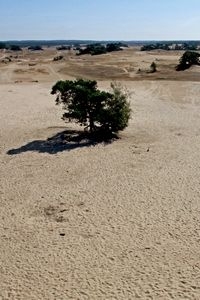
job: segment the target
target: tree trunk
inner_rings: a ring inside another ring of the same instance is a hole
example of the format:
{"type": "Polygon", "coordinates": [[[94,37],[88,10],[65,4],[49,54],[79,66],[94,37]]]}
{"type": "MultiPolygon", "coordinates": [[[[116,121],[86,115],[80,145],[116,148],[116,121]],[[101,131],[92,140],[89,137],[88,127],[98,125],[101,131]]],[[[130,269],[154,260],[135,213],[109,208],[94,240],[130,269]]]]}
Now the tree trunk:
{"type": "Polygon", "coordinates": [[[94,123],[93,118],[90,114],[89,119],[89,130],[91,134],[94,130],[94,123]]]}

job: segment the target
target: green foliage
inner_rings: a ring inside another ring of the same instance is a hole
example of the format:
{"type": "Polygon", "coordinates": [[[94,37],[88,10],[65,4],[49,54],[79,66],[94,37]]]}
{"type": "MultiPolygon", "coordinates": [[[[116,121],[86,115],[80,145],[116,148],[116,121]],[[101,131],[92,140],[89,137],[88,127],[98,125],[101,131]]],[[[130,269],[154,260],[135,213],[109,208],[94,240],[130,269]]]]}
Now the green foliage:
{"type": "Polygon", "coordinates": [[[200,65],[200,59],[199,61],[200,54],[196,52],[190,51],[186,51],[182,56],[179,61],[179,63],[176,67],[177,72],[178,71],[182,71],[185,70],[189,68],[193,65],[200,65]]]}
{"type": "Polygon", "coordinates": [[[77,50],[79,51],[78,55],[88,54],[95,55],[104,54],[108,52],[117,51],[119,51],[123,49],[120,47],[129,47],[125,44],[123,44],[119,42],[117,43],[108,43],[106,46],[99,43],[91,44],[88,45],[84,48],[78,47],[77,50]]]}
{"type": "Polygon", "coordinates": [[[65,46],[64,45],[60,46],[56,47],[56,48],[58,51],[71,50],[71,46],[69,45],[70,46],[65,46]]]}
{"type": "Polygon", "coordinates": [[[94,55],[105,54],[106,52],[106,48],[105,46],[98,43],[95,44],[87,45],[86,48],[83,49],[81,48],[78,49],[79,51],[78,55],[89,54],[94,55]]]}
{"type": "Polygon", "coordinates": [[[34,46],[30,46],[29,45],[28,50],[37,51],[41,51],[44,49],[39,45],[32,45],[34,46]]]}
{"type": "Polygon", "coordinates": [[[154,44],[150,44],[144,45],[141,47],[141,51],[149,51],[159,49],[165,50],[169,50],[170,49],[168,44],[164,43],[158,43],[154,44]]]}
{"type": "Polygon", "coordinates": [[[108,98],[107,103],[104,108],[101,112],[101,122],[106,130],[109,130],[113,132],[117,132],[123,130],[127,127],[129,119],[130,119],[131,115],[130,103],[127,100],[129,96],[127,92],[123,90],[123,88],[119,85],[112,83],[111,84],[111,89],[112,89],[111,93],[112,97],[108,98]]]}
{"type": "Polygon", "coordinates": [[[74,121],[88,128],[90,132],[96,132],[100,130],[113,132],[117,132],[126,128],[131,114],[130,104],[127,100],[128,94],[123,91],[121,87],[111,83],[111,92],[100,91],[97,87],[97,81],[78,79],[74,81],[69,80],[63,81],[58,81],[52,88],[51,94],[57,94],[56,104],[62,104],[64,110],[63,119],[69,122],[74,121]]]}
{"type": "Polygon", "coordinates": [[[5,43],[1,42],[0,43],[0,49],[6,49],[7,47],[5,43]]]}
{"type": "Polygon", "coordinates": [[[20,46],[16,45],[10,45],[9,48],[11,51],[21,51],[22,49],[21,50],[20,46]]]}
{"type": "Polygon", "coordinates": [[[150,73],[155,73],[157,70],[157,66],[155,62],[152,62],[150,66],[150,73]]]}
{"type": "Polygon", "coordinates": [[[196,42],[192,42],[194,43],[185,43],[183,44],[184,50],[189,50],[193,51],[197,50],[197,46],[198,46],[196,42]]]}
{"type": "Polygon", "coordinates": [[[110,43],[106,45],[106,50],[107,52],[118,51],[122,50],[121,45],[121,43],[110,43]]]}
{"type": "Polygon", "coordinates": [[[149,51],[158,49],[163,50],[197,50],[197,45],[199,44],[195,41],[190,41],[186,43],[187,42],[182,41],[176,42],[178,41],[168,42],[170,41],[163,43],[154,43],[146,44],[141,47],[141,51],[149,51]]]}

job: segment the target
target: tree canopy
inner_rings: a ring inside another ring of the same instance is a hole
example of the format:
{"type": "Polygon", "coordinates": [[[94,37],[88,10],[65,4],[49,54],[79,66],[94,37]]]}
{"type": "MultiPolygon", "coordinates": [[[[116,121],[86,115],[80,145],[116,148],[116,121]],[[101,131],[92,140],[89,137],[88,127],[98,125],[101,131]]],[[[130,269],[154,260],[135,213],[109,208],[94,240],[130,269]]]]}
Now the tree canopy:
{"type": "Polygon", "coordinates": [[[128,96],[126,92],[123,91],[121,87],[115,84],[111,84],[111,92],[102,91],[97,88],[97,82],[93,80],[78,79],[73,81],[69,80],[63,81],[58,81],[52,88],[51,94],[56,94],[56,104],[61,104],[64,110],[63,119],[69,122],[76,122],[82,125],[91,132],[95,132],[101,130],[115,133],[126,128],[131,114],[130,104],[127,100],[128,96]]]}
{"type": "Polygon", "coordinates": [[[116,42],[114,43],[109,43],[105,45],[103,45],[99,43],[90,44],[88,45],[84,48],[78,47],[77,50],[79,51],[78,55],[88,54],[95,55],[104,54],[108,52],[117,51],[119,51],[123,49],[120,47],[128,47],[127,45],[120,42],[116,42]]]}
{"type": "Polygon", "coordinates": [[[79,47],[78,49],[79,51],[78,55],[90,54],[93,55],[105,54],[107,51],[106,52],[106,47],[104,45],[98,43],[94,44],[88,45],[84,48],[79,47]]]}
{"type": "Polygon", "coordinates": [[[186,51],[181,57],[179,61],[179,63],[176,67],[177,72],[178,71],[182,71],[185,70],[189,68],[193,65],[200,65],[200,59],[199,61],[200,54],[198,52],[190,51],[186,51]]]}
{"type": "Polygon", "coordinates": [[[44,49],[39,45],[31,45],[33,46],[29,46],[28,49],[28,50],[37,51],[41,51],[44,49]]]}
{"type": "Polygon", "coordinates": [[[146,44],[141,47],[141,51],[150,51],[159,49],[160,50],[197,50],[198,46],[198,42],[196,41],[188,41],[187,43],[183,41],[165,41],[167,42],[162,43],[164,42],[154,43],[146,44]]]}
{"type": "Polygon", "coordinates": [[[9,48],[11,51],[21,51],[23,50],[19,47],[21,46],[15,45],[10,45],[9,48]]]}

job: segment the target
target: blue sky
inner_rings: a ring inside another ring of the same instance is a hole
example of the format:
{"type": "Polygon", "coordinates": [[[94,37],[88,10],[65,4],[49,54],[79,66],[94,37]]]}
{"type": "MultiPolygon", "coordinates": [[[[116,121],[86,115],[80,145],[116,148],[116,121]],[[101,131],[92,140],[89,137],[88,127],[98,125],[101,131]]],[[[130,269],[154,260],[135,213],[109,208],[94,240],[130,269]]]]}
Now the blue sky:
{"type": "Polygon", "coordinates": [[[56,0],[0,0],[0,40],[20,39],[77,39],[108,40],[152,40],[195,39],[200,40],[200,0],[56,0]]]}

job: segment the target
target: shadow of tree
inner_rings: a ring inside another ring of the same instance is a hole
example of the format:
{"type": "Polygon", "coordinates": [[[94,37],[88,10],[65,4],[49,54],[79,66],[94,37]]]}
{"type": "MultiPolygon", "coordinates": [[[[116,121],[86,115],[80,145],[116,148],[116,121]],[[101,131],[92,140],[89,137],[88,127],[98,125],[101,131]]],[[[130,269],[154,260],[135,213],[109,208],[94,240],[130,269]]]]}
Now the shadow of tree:
{"type": "Polygon", "coordinates": [[[93,146],[100,143],[107,144],[111,143],[114,140],[118,139],[118,136],[110,133],[100,132],[93,134],[86,132],[74,130],[65,130],[54,135],[46,140],[37,140],[27,143],[27,144],[15,149],[11,149],[6,153],[9,155],[16,155],[24,152],[33,151],[40,153],[45,153],[54,154],[65,151],[70,151],[79,148],[93,146]]]}

